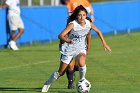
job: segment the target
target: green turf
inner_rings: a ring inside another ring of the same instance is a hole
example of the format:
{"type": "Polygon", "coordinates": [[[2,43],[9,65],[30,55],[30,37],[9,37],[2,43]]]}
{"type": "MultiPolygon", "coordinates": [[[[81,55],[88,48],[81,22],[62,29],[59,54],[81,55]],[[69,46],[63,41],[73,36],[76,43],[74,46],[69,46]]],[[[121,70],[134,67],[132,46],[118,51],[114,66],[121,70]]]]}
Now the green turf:
{"type": "MultiPolygon", "coordinates": [[[[92,86],[90,93],[140,93],[140,59],[140,32],[136,32],[136,33],[127,34],[112,36],[106,36],[105,38],[108,43],[111,47],[113,52],[111,54],[107,53],[104,51],[101,43],[99,38],[93,37],[91,46],[91,50],[87,58],[87,73],[86,78],[91,82],[92,86]]],[[[46,45],[35,45],[24,47],[20,47],[20,50],[15,52],[11,50],[7,49],[1,49],[0,52],[0,93],[35,93],[40,92],[44,82],[48,79],[52,72],[53,72],[58,69],[59,65],[59,58],[60,54],[58,50],[58,42],[56,41],[57,42],[52,42],[46,45]]],[[[64,76],[54,83],[52,85],[48,93],[77,93],[76,89],[70,90],[67,89],[67,80],[65,74],[64,76]]],[[[76,81],[78,81],[78,72],[76,72],[76,81]]]]}

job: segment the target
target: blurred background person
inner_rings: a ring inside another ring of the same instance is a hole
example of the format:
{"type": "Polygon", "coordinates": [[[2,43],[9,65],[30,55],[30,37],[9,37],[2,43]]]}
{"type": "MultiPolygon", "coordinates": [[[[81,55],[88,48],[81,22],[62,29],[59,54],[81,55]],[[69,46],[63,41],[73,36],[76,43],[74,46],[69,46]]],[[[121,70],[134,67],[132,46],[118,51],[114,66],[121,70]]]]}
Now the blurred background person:
{"type": "Polygon", "coordinates": [[[21,36],[24,31],[24,24],[21,18],[20,13],[20,0],[6,0],[4,4],[2,5],[0,5],[0,8],[8,8],[8,17],[10,29],[12,31],[11,40],[9,43],[10,48],[13,50],[19,50],[19,49],[16,44],[16,40],[21,36]],[[18,30],[18,33],[15,32],[18,30]]]}
{"type": "Polygon", "coordinates": [[[92,20],[93,23],[94,19],[94,11],[89,1],[87,0],[61,0],[61,2],[62,4],[67,6],[68,12],[69,17],[73,12],[77,6],[81,5],[84,6],[84,7],[87,11],[89,15],[91,20],[92,20]]]}

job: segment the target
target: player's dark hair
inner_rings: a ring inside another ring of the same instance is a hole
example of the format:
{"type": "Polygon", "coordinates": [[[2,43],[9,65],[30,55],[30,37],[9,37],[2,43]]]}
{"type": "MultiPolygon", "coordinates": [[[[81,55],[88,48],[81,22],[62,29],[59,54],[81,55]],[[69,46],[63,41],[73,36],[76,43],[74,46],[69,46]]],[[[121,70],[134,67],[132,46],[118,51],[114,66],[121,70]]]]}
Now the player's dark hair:
{"type": "Polygon", "coordinates": [[[85,18],[91,22],[93,21],[88,17],[85,18]]]}
{"type": "Polygon", "coordinates": [[[85,11],[85,12],[87,16],[87,10],[81,5],[79,6],[77,6],[72,14],[69,18],[72,22],[73,20],[77,19],[78,13],[81,11],[85,11]]]}

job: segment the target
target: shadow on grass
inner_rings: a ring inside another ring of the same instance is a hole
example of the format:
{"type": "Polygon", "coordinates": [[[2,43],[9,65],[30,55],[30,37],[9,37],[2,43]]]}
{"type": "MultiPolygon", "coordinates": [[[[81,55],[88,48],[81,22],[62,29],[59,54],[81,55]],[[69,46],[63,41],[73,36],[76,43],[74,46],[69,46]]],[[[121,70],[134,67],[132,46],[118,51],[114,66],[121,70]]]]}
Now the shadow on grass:
{"type": "Polygon", "coordinates": [[[78,93],[78,92],[66,91],[68,92],[64,91],[58,91],[58,93],[78,93]]]}
{"type": "Polygon", "coordinates": [[[41,90],[41,88],[17,88],[5,87],[0,87],[0,91],[33,91],[40,92],[41,90]]]}
{"type": "MultiPolygon", "coordinates": [[[[34,91],[34,92],[41,92],[41,88],[12,88],[12,87],[0,87],[0,91],[34,91]]],[[[49,90],[50,92],[58,92],[58,93],[77,93],[77,92],[67,91],[65,89],[67,89],[67,88],[50,88],[50,90],[49,90]],[[58,90],[61,89],[61,90],[58,90]],[[64,90],[63,90],[64,89],[64,90]]]]}

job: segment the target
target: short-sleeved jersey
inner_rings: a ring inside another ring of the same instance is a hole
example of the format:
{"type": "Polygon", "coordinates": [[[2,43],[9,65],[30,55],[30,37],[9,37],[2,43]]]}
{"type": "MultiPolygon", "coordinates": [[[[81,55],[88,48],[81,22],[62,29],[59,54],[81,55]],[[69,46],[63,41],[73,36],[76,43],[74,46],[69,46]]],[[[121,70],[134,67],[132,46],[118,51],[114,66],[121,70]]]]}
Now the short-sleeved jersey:
{"type": "Polygon", "coordinates": [[[81,24],[80,26],[76,20],[75,20],[69,23],[73,23],[74,27],[73,28],[69,33],[68,35],[68,39],[72,41],[74,43],[70,44],[66,43],[66,42],[62,44],[62,46],[60,52],[65,55],[72,55],[77,54],[75,53],[81,50],[86,50],[87,45],[86,44],[85,39],[86,41],[86,37],[88,33],[90,30],[91,26],[89,20],[85,19],[85,21],[86,23],[84,27],[81,26],[81,24]]]}
{"type": "Polygon", "coordinates": [[[81,5],[86,8],[87,8],[91,5],[90,4],[88,0],[69,0],[69,3],[68,1],[67,6],[68,10],[71,10],[67,12],[73,12],[77,6],[81,5]]]}
{"type": "Polygon", "coordinates": [[[20,1],[18,0],[6,0],[6,3],[9,7],[9,11],[8,9],[9,16],[19,16],[20,14],[20,1]]]}

